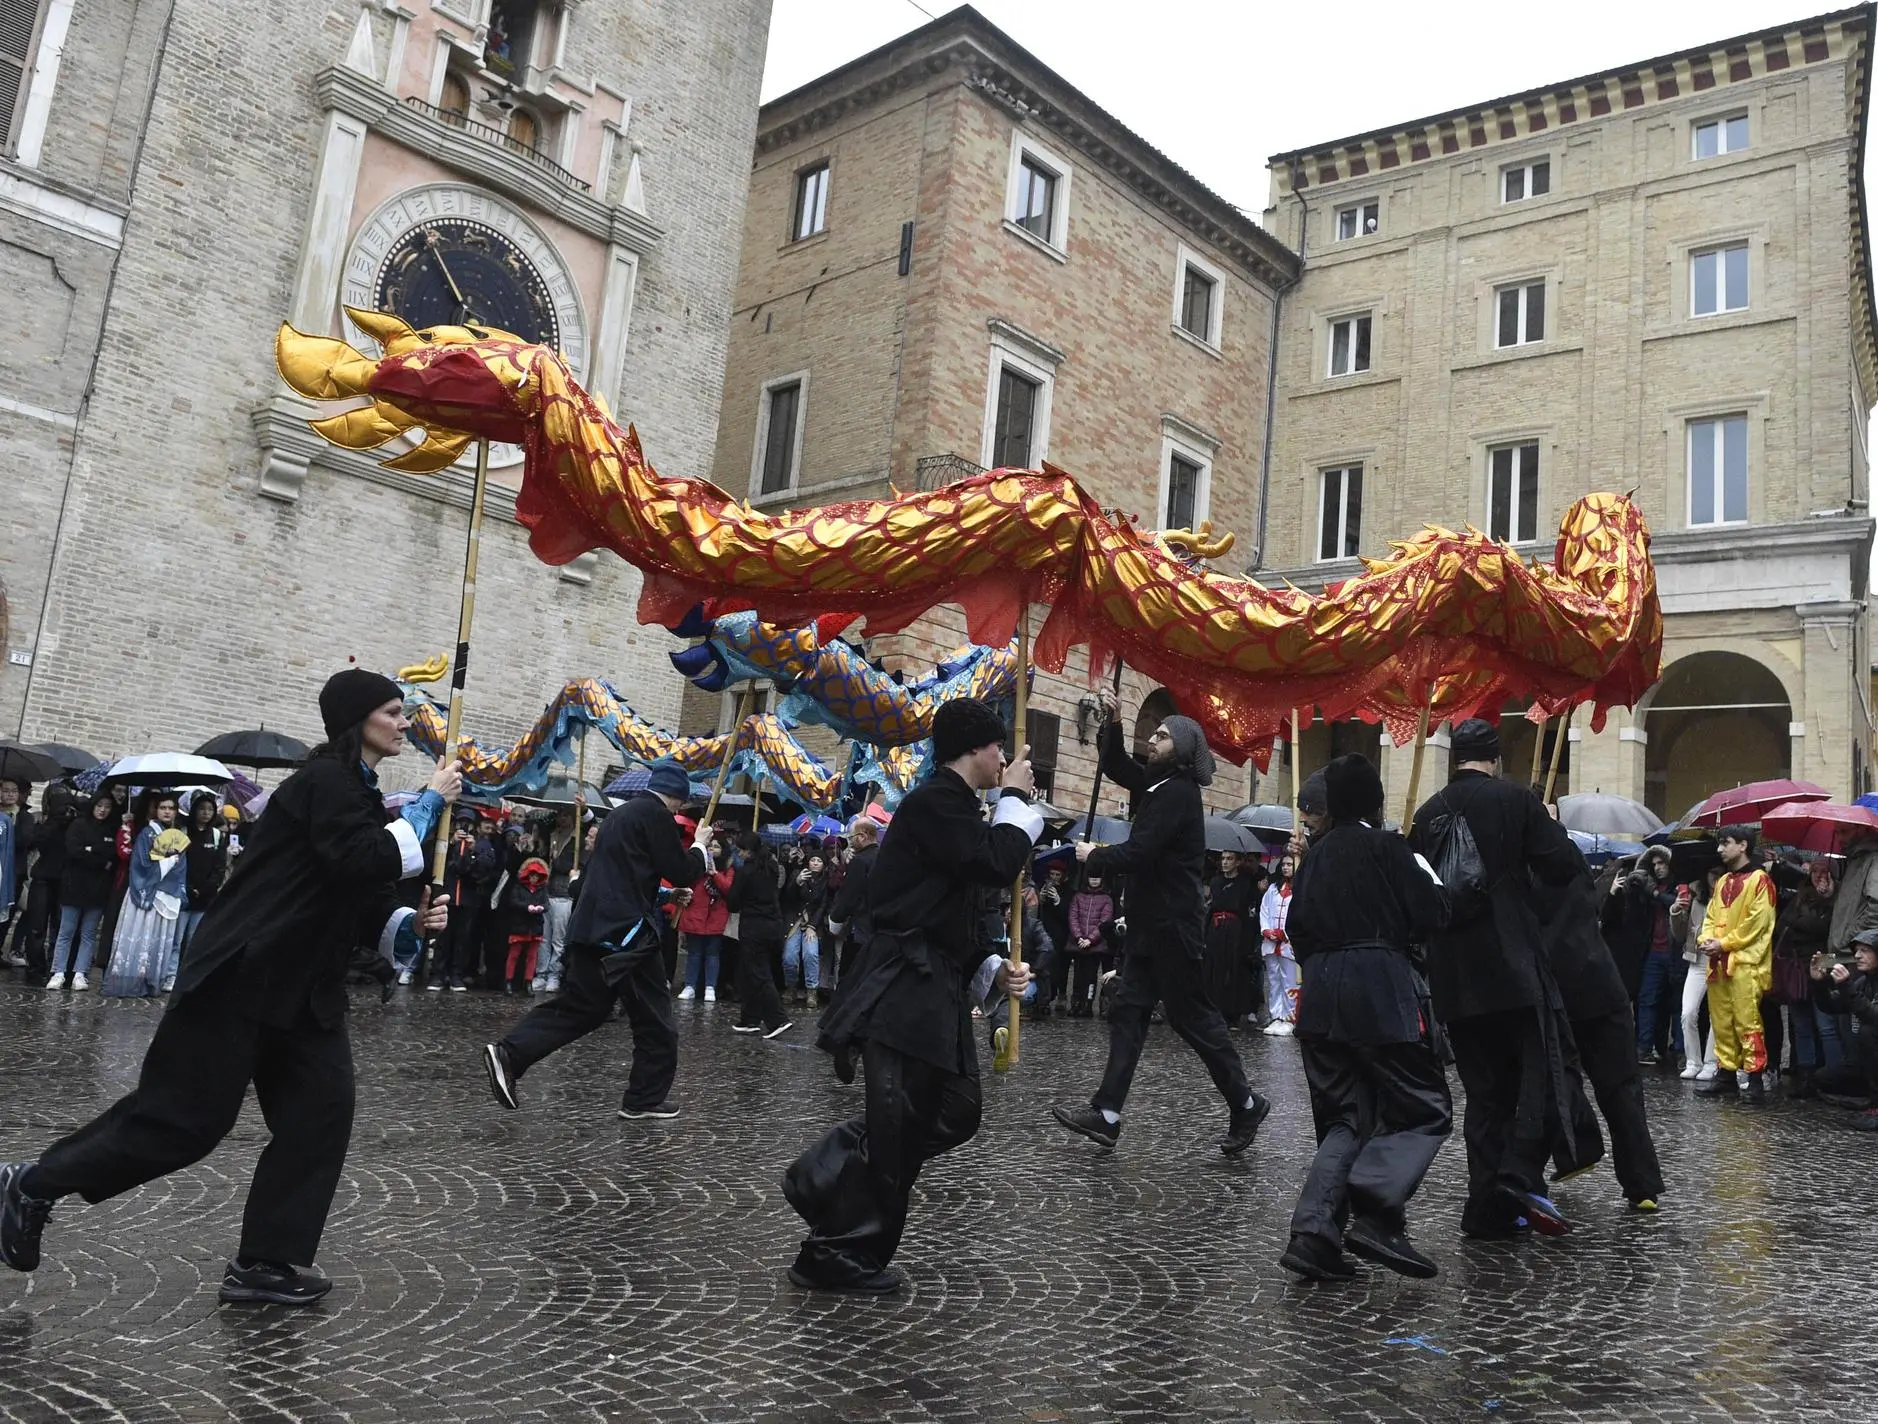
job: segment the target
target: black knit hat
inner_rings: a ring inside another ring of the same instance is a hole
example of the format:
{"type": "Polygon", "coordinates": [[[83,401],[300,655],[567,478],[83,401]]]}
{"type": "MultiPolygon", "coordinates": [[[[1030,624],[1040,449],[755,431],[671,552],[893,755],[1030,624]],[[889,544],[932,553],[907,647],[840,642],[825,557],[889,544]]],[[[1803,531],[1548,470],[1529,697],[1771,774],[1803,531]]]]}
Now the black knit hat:
{"type": "Polygon", "coordinates": [[[985,702],[972,698],[958,698],[943,703],[933,717],[934,764],[943,765],[992,743],[1002,743],[1006,735],[1006,724],[985,702]]]}
{"type": "Polygon", "coordinates": [[[381,674],[354,667],[345,669],[329,678],[319,694],[319,708],[327,739],[332,742],[360,723],[376,709],[391,701],[402,701],[404,693],[398,684],[381,674]]]}
{"type": "Polygon", "coordinates": [[[1303,782],[1299,794],[1299,808],[1301,812],[1316,815],[1327,815],[1325,780],[1325,772],[1320,769],[1311,773],[1303,782]]]}
{"type": "Polygon", "coordinates": [[[1362,755],[1350,754],[1333,759],[1324,769],[1327,812],[1339,824],[1355,821],[1379,819],[1385,798],[1383,782],[1375,765],[1362,755]]]}

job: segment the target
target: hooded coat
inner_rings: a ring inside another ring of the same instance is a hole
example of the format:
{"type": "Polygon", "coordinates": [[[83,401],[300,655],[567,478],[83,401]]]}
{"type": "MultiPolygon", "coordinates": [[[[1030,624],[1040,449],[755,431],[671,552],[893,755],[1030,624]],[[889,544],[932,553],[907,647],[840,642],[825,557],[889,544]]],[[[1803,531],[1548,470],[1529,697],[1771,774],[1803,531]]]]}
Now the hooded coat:
{"type": "Polygon", "coordinates": [[[1087,872],[1105,878],[1126,876],[1130,948],[1202,958],[1205,945],[1205,906],[1203,894],[1205,861],[1204,809],[1200,787],[1211,779],[1212,757],[1201,739],[1196,756],[1182,746],[1181,730],[1171,725],[1188,719],[1168,718],[1179,759],[1173,769],[1145,768],[1124,751],[1120,725],[1111,721],[1102,733],[1101,763],[1104,776],[1131,794],[1133,813],[1128,841],[1095,849],[1086,862],[1087,872]]]}

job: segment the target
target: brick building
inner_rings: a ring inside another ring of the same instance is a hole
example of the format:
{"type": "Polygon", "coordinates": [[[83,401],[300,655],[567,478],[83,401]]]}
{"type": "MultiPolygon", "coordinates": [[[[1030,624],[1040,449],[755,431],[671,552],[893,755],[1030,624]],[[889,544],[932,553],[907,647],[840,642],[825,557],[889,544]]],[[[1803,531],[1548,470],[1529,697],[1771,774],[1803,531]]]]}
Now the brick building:
{"type": "MultiPolygon", "coordinates": [[[[1305,257],[1301,282],[1283,298],[1266,570],[1315,588],[1427,522],[1469,523],[1547,558],[1563,508],[1589,489],[1634,489],[1649,520],[1667,627],[1663,681],[1599,735],[1572,731],[1565,784],[1635,796],[1671,819],[1716,787],[1785,774],[1818,781],[1842,798],[1871,788],[1868,419],[1878,394],[1871,262],[1861,178],[1870,90],[1873,8],[1867,5],[1273,157],[1266,227],[1305,257]]],[[[1305,737],[1304,764],[1365,740],[1365,729],[1319,727],[1305,737]]],[[[1523,777],[1533,744],[1530,723],[1508,721],[1508,763],[1523,777]]],[[[1388,771],[1396,798],[1405,790],[1407,755],[1392,756],[1388,771]]]]}
{"type": "MultiPolygon", "coordinates": [[[[315,734],[314,691],[346,658],[390,668],[452,645],[470,475],[407,477],[314,438],[272,367],[276,323],[362,340],[341,317],[340,303],[396,307],[422,326],[471,316],[559,344],[583,378],[644,430],[650,456],[669,474],[709,470],[768,16],[768,0],[327,0],[304,6],[127,0],[30,0],[0,29],[0,265],[12,300],[0,356],[0,434],[8,449],[0,562],[0,728],[116,752],[175,746],[254,722],[315,734]]],[[[652,721],[676,721],[680,684],[662,656],[672,640],[635,622],[638,574],[605,553],[556,571],[534,561],[512,516],[519,452],[497,450],[492,524],[485,533],[469,731],[510,738],[569,676],[612,675],[652,721]]]]}
{"type": "MultiPolygon", "coordinates": [[[[713,479],[761,508],[812,505],[926,487],[993,465],[1033,466],[1046,458],[1070,471],[1105,505],[1122,507],[1151,527],[1187,527],[1208,519],[1240,536],[1235,569],[1253,533],[1263,448],[1274,290],[1295,279],[1296,258],[1283,246],[966,7],[762,107],[755,150],[713,479]]],[[[1085,796],[1093,769],[1086,662],[1079,651],[1062,677],[1038,677],[1030,737],[1041,780],[1067,806],[1085,796]]],[[[918,675],[965,640],[957,609],[941,609],[904,636],[872,639],[869,651],[918,675]]],[[[1124,695],[1150,728],[1169,706],[1166,694],[1132,676],[1124,695]]],[[[1227,769],[1214,788],[1214,804],[1229,808],[1247,798],[1247,774],[1227,769]]],[[[722,710],[699,699],[692,718],[708,726],[722,710]]]]}

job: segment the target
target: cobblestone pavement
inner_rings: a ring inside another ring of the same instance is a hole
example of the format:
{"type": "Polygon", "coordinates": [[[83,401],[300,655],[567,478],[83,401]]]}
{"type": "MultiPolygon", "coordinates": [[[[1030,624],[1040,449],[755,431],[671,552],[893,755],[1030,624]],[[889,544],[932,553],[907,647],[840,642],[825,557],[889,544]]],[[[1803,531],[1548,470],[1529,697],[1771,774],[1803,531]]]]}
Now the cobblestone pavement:
{"type": "MultiPolygon", "coordinates": [[[[1672,1189],[1659,1217],[1630,1217],[1607,1171],[1560,1189],[1580,1229],[1564,1242],[1468,1243],[1458,1238],[1461,1144],[1449,1143],[1416,1205],[1419,1238],[1443,1273],[1416,1283],[1370,1268],[1346,1287],[1295,1284],[1275,1263],[1311,1143],[1296,1045],[1251,1034],[1241,1044],[1254,1080],[1278,1103],[1253,1151],[1230,1163],[1212,1146],[1224,1116],[1195,1058],[1159,1028],[1143,1063],[1120,1149],[1107,1155],[1052,1125],[1049,1106],[1081,1100],[1101,1071],[1103,1026],[1059,1021],[1027,1032],[1022,1069],[987,1081],[984,1131],[922,1179],[901,1261],[909,1288],[879,1301],[805,1296],[783,1278],[800,1226],[777,1187],[781,1168],[804,1143],[858,1102],[807,1045],[731,1035],[731,1005],[678,1004],[684,1037],[676,1122],[624,1123],[613,1116],[630,1039],[617,1023],[531,1073],[518,1114],[488,1100],[475,1050],[518,1010],[496,995],[405,995],[381,1008],[374,993],[354,1003],[361,1104],[350,1160],[319,1263],[339,1284],[311,1310],[218,1306],[214,1292],[263,1127],[252,1107],[225,1148],[198,1167],[104,1205],[60,1204],[36,1276],[0,1273],[0,1420],[855,1421],[1878,1419],[1862,1313],[1872,1309],[1874,1137],[1844,1131],[1816,1105],[1718,1107],[1689,1101],[1686,1084],[1652,1077],[1648,1094],[1672,1189]]],[[[27,991],[0,979],[0,1159],[26,1157],[130,1086],[157,1008],[27,991]]]]}

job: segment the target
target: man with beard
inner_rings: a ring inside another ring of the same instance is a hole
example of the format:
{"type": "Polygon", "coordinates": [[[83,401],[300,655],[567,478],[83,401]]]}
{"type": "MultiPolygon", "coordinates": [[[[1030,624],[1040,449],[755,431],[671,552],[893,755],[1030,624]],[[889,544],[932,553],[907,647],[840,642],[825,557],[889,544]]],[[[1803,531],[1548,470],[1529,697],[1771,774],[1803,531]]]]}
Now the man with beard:
{"type": "Polygon", "coordinates": [[[1089,875],[1127,876],[1128,947],[1110,1017],[1110,1049],[1104,1077],[1088,1107],[1053,1110],[1059,1124],[1112,1149],[1119,1139],[1122,1111],[1157,1002],[1163,1006],[1168,1024],[1198,1053],[1230,1111],[1229,1127],[1217,1144],[1230,1157],[1249,1148],[1271,1102],[1250,1089],[1222,1015],[1206,995],[1203,982],[1205,906],[1202,889],[1205,854],[1202,788],[1211,782],[1215,762],[1198,724],[1182,715],[1165,718],[1151,736],[1147,764],[1139,764],[1123,751],[1116,696],[1103,690],[1102,773],[1131,794],[1133,811],[1129,840],[1111,847],[1079,842],[1075,851],[1089,875]]]}
{"type": "Polygon", "coordinates": [[[1375,766],[1362,756],[1337,757],[1324,769],[1328,828],[1320,828],[1294,882],[1286,929],[1304,972],[1296,1027],[1319,1145],[1297,1205],[1282,1266],[1311,1280],[1353,1276],[1343,1247],[1401,1274],[1424,1279],[1437,1275],[1437,1265],[1414,1247],[1406,1232],[1406,1207],[1452,1127],[1451,1096],[1437,1051],[1426,986],[1412,959],[1412,947],[1448,921],[1447,893],[1400,836],[1379,829],[1385,790],[1375,766]]]}
{"type": "Polygon", "coordinates": [[[1029,799],[1033,783],[1027,751],[1006,767],[1003,722],[985,703],[964,697],[943,703],[933,720],[935,773],[901,802],[867,879],[873,926],[866,955],[853,975],[842,978],[821,1023],[819,1045],[835,1055],[837,1076],[851,1082],[857,1047],[865,1064],[866,1096],[864,1114],[830,1130],[786,1170],[784,1196],[811,1228],[788,1275],[798,1287],[875,1294],[898,1290],[902,1276],[889,1265],[903,1234],[910,1194],[924,1162],[973,1138],[980,1122],[981,1096],[970,1010],[990,993],[1021,994],[1030,981],[1029,969],[990,954],[983,924],[985,905],[1024,869],[1044,821],[1029,799]],[[995,813],[986,821],[981,795],[1001,786],[995,813]]]}
{"type": "Polygon", "coordinates": [[[1544,1194],[1543,1167],[1557,1142],[1571,1142],[1562,1004],[1544,955],[1530,880],[1564,886],[1583,873],[1583,861],[1567,834],[1529,789],[1499,779],[1500,742],[1497,728],[1482,719],[1468,719],[1455,728],[1451,742],[1454,769],[1450,783],[1415,812],[1411,845],[1434,864],[1452,896],[1452,920],[1429,943],[1429,977],[1435,1014],[1446,1025],[1467,1100],[1463,1133],[1469,1156],[1469,1193],[1461,1228],[1469,1237],[1502,1238],[1516,1234],[1522,1218],[1545,1235],[1564,1235],[1571,1227],[1544,1194]],[[1463,842],[1463,830],[1476,848],[1478,883],[1461,883],[1443,859],[1463,842]]]}

